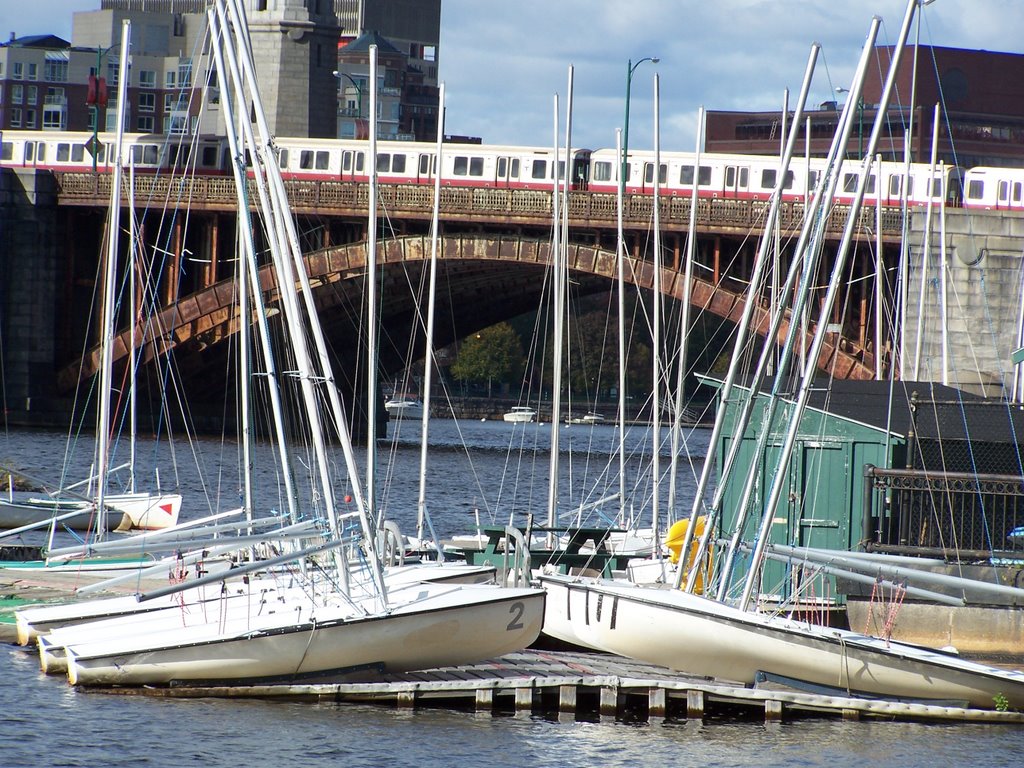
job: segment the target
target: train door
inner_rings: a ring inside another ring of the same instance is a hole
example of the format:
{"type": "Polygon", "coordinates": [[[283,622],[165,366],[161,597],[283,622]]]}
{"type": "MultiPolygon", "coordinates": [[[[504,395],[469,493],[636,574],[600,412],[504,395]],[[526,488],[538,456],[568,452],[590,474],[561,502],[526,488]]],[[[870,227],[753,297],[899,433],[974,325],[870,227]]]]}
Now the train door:
{"type": "Polygon", "coordinates": [[[726,197],[745,197],[749,192],[749,166],[731,165],[725,166],[723,195],[726,197]]]}
{"type": "Polygon", "coordinates": [[[996,195],[996,209],[1008,209],[1010,206],[1010,197],[1011,183],[1007,180],[1001,179],[997,182],[996,195]]]}
{"type": "Polygon", "coordinates": [[[589,184],[590,162],[590,152],[581,150],[574,154],[572,169],[572,177],[571,181],[573,189],[584,191],[588,189],[589,184]]]}
{"type": "Polygon", "coordinates": [[[520,174],[520,158],[516,157],[498,156],[496,163],[496,182],[497,186],[502,187],[516,186],[518,182],[520,174]]]}
{"type": "Polygon", "coordinates": [[[342,153],[341,174],[343,180],[351,180],[364,177],[366,176],[365,163],[365,155],[364,151],[346,150],[342,153]]]}
{"type": "Polygon", "coordinates": [[[420,153],[417,162],[417,183],[427,183],[433,180],[434,176],[437,172],[436,163],[436,158],[433,154],[427,153],[420,153]]]}
{"type": "MultiPolygon", "coordinates": [[[[645,192],[649,192],[653,191],[654,179],[654,163],[647,162],[644,165],[643,188],[645,192]]],[[[664,162],[659,165],[659,171],[658,178],[659,188],[664,188],[667,178],[667,166],[664,162]]]]}
{"type": "Polygon", "coordinates": [[[29,140],[25,142],[24,166],[29,166],[42,165],[46,163],[46,144],[42,141],[37,141],[29,140]]]}

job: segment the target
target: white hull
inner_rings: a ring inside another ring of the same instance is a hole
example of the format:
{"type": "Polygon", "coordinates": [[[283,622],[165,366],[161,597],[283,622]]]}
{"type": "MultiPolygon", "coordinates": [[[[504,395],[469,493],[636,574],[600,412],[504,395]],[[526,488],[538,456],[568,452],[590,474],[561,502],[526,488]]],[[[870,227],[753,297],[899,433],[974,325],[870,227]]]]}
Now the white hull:
{"type": "Polygon", "coordinates": [[[760,671],[843,690],[885,697],[969,702],[972,707],[994,708],[996,697],[1005,696],[1010,707],[1024,707],[1024,673],[993,668],[932,650],[898,644],[844,630],[833,629],[740,610],[678,590],[632,586],[612,582],[547,575],[540,578],[548,594],[544,628],[559,631],[563,623],[583,628],[584,637],[602,650],[699,675],[752,684],[760,671]],[[572,609],[571,617],[565,614],[566,605],[572,609]]]}
{"type": "Polygon", "coordinates": [[[391,594],[392,608],[387,614],[365,613],[346,604],[308,606],[297,603],[277,613],[172,631],[157,631],[66,647],[69,682],[80,685],[141,685],[185,681],[235,681],[296,677],[362,669],[402,671],[473,662],[525,648],[539,635],[543,612],[544,592],[531,589],[509,589],[484,585],[457,586],[417,584],[391,594]]]}
{"type": "MultiPolygon", "coordinates": [[[[105,503],[108,508],[106,530],[157,530],[170,527],[177,523],[182,497],[178,494],[135,493],[131,494],[116,494],[105,497],[105,503]]],[[[57,516],[80,510],[80,514],[63,519],[60,524],[76,530],[95,530],[98,522],[94,503],[84,500],[60,500],[32,497],[24,497],[16,499],[0,499],[0,528],[8,529],[41,523],[57,516]]]]}
{"type": "Polygon", "coordinates": [[[503,414],[503,421],[511,423],[529,423],[533,422],[536,416],[536,412],[531,409],[520,409],[516,408],[511,411],[503,414]]]}

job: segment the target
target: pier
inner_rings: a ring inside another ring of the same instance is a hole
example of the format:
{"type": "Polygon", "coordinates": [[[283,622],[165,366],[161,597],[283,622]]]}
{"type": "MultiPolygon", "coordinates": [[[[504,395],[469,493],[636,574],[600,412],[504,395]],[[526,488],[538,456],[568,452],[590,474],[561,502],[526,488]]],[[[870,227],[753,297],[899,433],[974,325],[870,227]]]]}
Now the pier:
{"type": "MultiPolygon", "coordinates": [[[[196,698],[259,699],[334,704],[373,704],[407,710],[436,707],[464,710],[478,715],[538,717],[571,720],[618,720],[631,722],[696,721],[725,718],[770,723],[804,718],[871,719],[928,722],[972,722],[1024,724],[1024,712],[971,709],[952,702],[921,702],[857,697],[766,676],[753,686],[685,674],[654,665],[608,654],[533,648],[475,664],[406,673],[392,673],[365,669],[329,678],[241,685],[174,685],[162,687],[83,688],[84,693],[188,699],[196,698]]],[[[0,641],[14,643],[13,611],[29,603],[72,599],[74,586],[83,584],[82,576],[3,572],[0,583],[0,641]]],[[[36,650],[11,646],[10,653],[32,653],[36,650]]],[[[125,587],[121,594],[135,591],[125,587]]]]}

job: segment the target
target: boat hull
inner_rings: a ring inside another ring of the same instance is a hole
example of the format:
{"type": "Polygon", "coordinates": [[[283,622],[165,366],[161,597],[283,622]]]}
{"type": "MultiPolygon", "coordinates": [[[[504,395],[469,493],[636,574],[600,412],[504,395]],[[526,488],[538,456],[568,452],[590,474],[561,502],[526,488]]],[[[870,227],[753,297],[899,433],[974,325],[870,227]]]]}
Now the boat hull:
{"type": "MultiPolygon", "coordinates": [[[[106,497],[105,503],[109,509],[105,526],[106,530],[159,530],[177,524],[182,498],[179,494],[162,494],[134,493],[130,494],[117,494],[106,497]]],[[[58,524],[75,530],[95,530],[98,522],[94,504],[84,500],[57,500],[32,497],[24,497],[17,499],[0,499],[0,529],[11,529],[45,522],[55,517],[80,510],[80,514],[62,519],[58,524]]]]}
{"type": "Polygon", "coordinates": [[[699,675],[751,684],[763,672],[859,694],[897,698],[965,702],[974,707],[992,708],[1004,696],[1010,707],[1024,706],[1024,673],[993,668],[928,649],[898,644],[844,630],[801,623],[778,617],[742,611],[705,598],[671,589],[622,585],[611,582],[548,575],[541,578],[550,605],[581,606],[571,619],[586,626],[586,637],[602,650],[699,675]]]}
{"type": "Polygon", "coordinates": [[[408,601],[385,614],[357,615],[347,606],[333,610],[318,609],[304,617],[297,609],[266,617],[247,617],[248,629],[237,623],[150,634],[67,647],[68,680],[75,685],[142,685],[185,681],[220,682],[271,679],[289,679],[343,672],[375,676],[381,671],[405,671],[474,662],[522,649],[534,641],[541,630],[544,595],[540,590],[473,585],[452,586],[418,584],[409,588],[408,601]]]}

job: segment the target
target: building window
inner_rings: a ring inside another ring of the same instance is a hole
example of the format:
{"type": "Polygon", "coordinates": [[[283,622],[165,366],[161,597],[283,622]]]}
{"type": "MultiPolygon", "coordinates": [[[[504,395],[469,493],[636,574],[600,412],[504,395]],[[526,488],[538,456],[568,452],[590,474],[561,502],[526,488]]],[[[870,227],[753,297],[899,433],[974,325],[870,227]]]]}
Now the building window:
{"type": "Polygon", "coordinates": [[[21,108],[11,108],[11,117],[10,124],[12,128],[17,128],[21,127],[22,117],[22,112],[21,108]]]}
{"type": "Polygon", "coordinates": [[[192,75],[192,63],[187,61],[179,63],[178,68],[178,87],[185,88],[191,87],[192,75]]]}
{"type": "Polygon", "coordinates": [[[27,103],[30,105],[36,105],[38,102],[38,87],[33,85],[34,86],[28,86],[27,91],[27,103]]]}
{"type": "Polygon", "coordinates": [[[28,75],[27,79],[31,81],[36,81],[38,78],[38,65],[35,63],[28,63],[28,75]]]}
{"type": "Polygon", "coordinates": [[[22,62],[12,62],[12,78],[16,80],[20,80],[24,78],[23,71],[24,66],[22,62]]]}
{"type": "Polygon", "coordinates": [[[27,109],[26,111],[25,128],[36,128],[36,109],[27,109]]]}
{"type": "Polygon", "coordinates": [[[44,62],[44,80],[48,82],[66,82],[68,79],[68,60],[48,60],[44,62]]]}
{"type": "Polygon", "coordinates": [[[150,116],[139,116],[137,123],[139,133],[154,133],[154,117],[150,116]]]}
{"type": "Polygon", "coordinates": [[[151,89],[156,87],[156,72],[153,70],[141,70],[139,73],[139,87],[144,88],[151,89]]]}
{"type": "Polygon", "coordinates": [[[176,88],[176,70],[168,70],[165,75],[165,88],[176,88]]]}
{"type": "Polygon", "coordinates": [[[58,108],[50,108],[44,107],[43,116],[43,122],[42,127],[46,130],[66,130],[65,117],[65,110],[58,108]]]}
{"type": "Polygon", "coordinates": [[[107,80],[108,86],[112,87],[117,85],[119,81],[120,61],[108,61],[107,70],[107,80]]]}
{"type": "Polygon", "coordinates": [[[11,104],[22,104],[24,100],[24,86],[20,84],[14,84],[11,88],[11,104]]]}
{"type": "Polygon", "coordinates": [[[138,111],[141,113],[151,113],[155,112],[156,102],[156,93],[146,92],[144,93],[140,93],[138,97],[138,111]]]}

